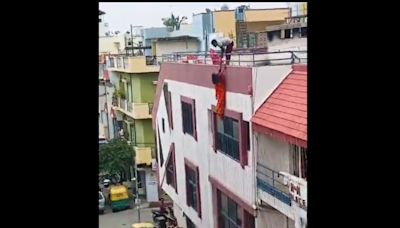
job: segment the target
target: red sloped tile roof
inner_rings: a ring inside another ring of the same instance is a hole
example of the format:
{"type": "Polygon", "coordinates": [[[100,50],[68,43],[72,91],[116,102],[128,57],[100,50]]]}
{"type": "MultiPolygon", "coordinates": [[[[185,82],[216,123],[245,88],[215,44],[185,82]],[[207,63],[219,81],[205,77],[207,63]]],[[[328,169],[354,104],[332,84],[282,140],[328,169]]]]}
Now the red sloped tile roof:
{"type": "Polygon", "coordinates": [[[254,130],[267,134],[274,138],[305,147],[307,147],[307,70],[306,66],[293,66],[293,70],[288,75],[275,90],[266,100],[255,113],[251,120],[254,130]]]}

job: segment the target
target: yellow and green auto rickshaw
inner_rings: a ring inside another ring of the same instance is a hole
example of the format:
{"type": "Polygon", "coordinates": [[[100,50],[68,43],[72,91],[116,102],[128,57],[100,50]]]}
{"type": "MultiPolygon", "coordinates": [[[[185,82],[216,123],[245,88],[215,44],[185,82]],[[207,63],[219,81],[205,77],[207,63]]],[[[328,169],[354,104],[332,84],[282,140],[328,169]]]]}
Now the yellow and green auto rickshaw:
{"type": "Polygon", "coordinates": [[[121,210],[126,209],[131,207],[128,193],[128,189],[124,186],[123,185],[120,185],[116,186],[112,186],[110,189],[110,198],[112,210],[114,212],[118,210],[121,210]]]}

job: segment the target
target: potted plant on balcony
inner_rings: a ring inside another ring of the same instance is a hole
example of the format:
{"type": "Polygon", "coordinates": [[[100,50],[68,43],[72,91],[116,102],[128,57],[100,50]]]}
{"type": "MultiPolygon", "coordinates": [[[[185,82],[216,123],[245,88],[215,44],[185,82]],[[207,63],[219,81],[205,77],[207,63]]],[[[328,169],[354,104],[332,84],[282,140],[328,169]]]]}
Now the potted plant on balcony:
{"type": "Polygon", "coordinates": [[[117,103],[117,106],[120,107],[121,105],[121,99],[125,99],[126,98],[125,93],[123,89],[124,88],[119,88],[119,89],[114,91],[113,96],[113,100],[115,99],[117,103]]]}
{"type": "Polygon", "coordinates": [[[118,89],[120,90],[117,91],[117,96],[122,99],[125,99],[126,98],[124,89],[122,87],[118,89]]]}

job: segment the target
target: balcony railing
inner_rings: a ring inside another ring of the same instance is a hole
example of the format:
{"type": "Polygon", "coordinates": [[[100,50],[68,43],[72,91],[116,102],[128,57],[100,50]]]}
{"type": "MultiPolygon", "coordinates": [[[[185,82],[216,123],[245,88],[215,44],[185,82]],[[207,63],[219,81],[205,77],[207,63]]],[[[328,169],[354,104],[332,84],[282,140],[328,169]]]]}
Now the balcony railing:
{"type": "Polygon", "coordinates": [[[158,65],[161,64],[157,61],[160,59],[156,57],[158,56],[147,56],[145,57],[146,59],[146,64],[147,66],[152,65],[158,65]]]}
{"type": "MultiPolygon", "coordinates": [[[[254,66],[277,65],[281,65],[300,64],[300,63],[307,64],[307,50],[292,50],[284,51],[268,52],[266,48],[256,48],[252,49],[249,48],[245,49],[236,49],[229,55],[231,56],[230,65],[237,66],[254,66]]],[[[210,64],[219,65],[219,61],[216,55],[220,56],[220,53],[211,54],[208,52],[178,52],[176,53],[168,54],[161,56],[161,62],[175,62],[182,63],[205,64],[210,64]]],[[[225,54],[224,57],[225,60],[225,54]]]]}
{"type": "Polygon", "coordinates": [[[286,183],[285,185],[284,182],[284,176],[279,174],[279,173],[259,163],[257,163],[257,187],[262,190],[268,193],[284,203],[290,206],[291,205],[291,201],[289,192],[289,188],[286,183]]]}
{"type": "Polygon", "coordinates": [[[114,58],[109,58],[108,62],[107,60],[108,64],[109,69],[110,68],[114,68],[115,66],[114,58]]]}
{"type": "Polygon", "coordinates": [[[121,68],[122,65],[121,61],[122,63],[121,58],[117,57],[116,60],[117,64],[117,68],[121,68]]]}
{"type": "Polygon", "coordinates": [[[117,99],[113,99],[113,106],[118,106],[118,107],[121,111],[135,119],[148,119],[152,118],[151,114],[153,106],[153,103],[133,103],[128,101],[124,99],[119,98],[117,99]]]}
{"type": "Polygon", "coordinates": [[[157,72],[159,71],[160,64],[161,60],[161,57],[151,56],[141,56],[137,55],[133,56],[124,55],[120,54],[121,55],[117,55],[107,56],[107,61],[109,64],[109,68],[115,68],[110,70],[112,70],[121,71],[131,73],[157,72]],[[114,66],[113,62],[116,62],[116,66],[114,66]]]}
{"type": "Polygon", "coordinates": [[[114,106],[118,106],[118,99],[115,97],[113,97],[112,100],[112,105],[114,106]]]}
{"type": "Polygon", "coordinates": [[[123,68],[126,69],[128,68],[128,57],[127,56],[123,56],[123,68]]]}
{"type": "Polygon", "coordinates": [[[154,103],[148,103],[149,109],[149,114],[151,115],[152,114],[153,104],[154,103]]]}
{"type": "Polygon", "coordinates": [[[119,102],[119,108],[121,108],[123,110],[127,110],[127,101],[124,99],[120,99],[119,102]]]}
{"type": "Polygon", "coordinates": [[[155,146],[155,144],[153,143],[136,143],[136,145],[134,145],[134,147],[136,155],[135,159],[137,164],[140,165],[150,165],[152,164],[152,160],[154,156],[153,153],[153,149],[155,146]]]}
{"type": "Polygon", "coordinates": [[[133,106],[131,102],[127,102],[127,111],[131,113],[133,112],[133,107],[131,106],[133,106]]]}

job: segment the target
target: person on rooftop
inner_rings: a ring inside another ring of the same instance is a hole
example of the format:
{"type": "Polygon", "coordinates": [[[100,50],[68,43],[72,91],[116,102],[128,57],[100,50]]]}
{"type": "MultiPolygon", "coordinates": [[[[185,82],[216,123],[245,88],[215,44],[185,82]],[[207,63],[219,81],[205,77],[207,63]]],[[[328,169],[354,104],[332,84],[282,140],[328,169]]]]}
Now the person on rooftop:
{"type": "Polygon", "coordinates": [[[226,65],[230,65],[229,64],[231,57],[231,53],[233,49],[234,43],[231,39],[227,38],[223,37],[225,38],[216,38],[211,41],[211,44],[215,47],[219,47],[221,50],[221,58],[222,60],[223,56],[225,52],[226,61],[226,65]]]}

